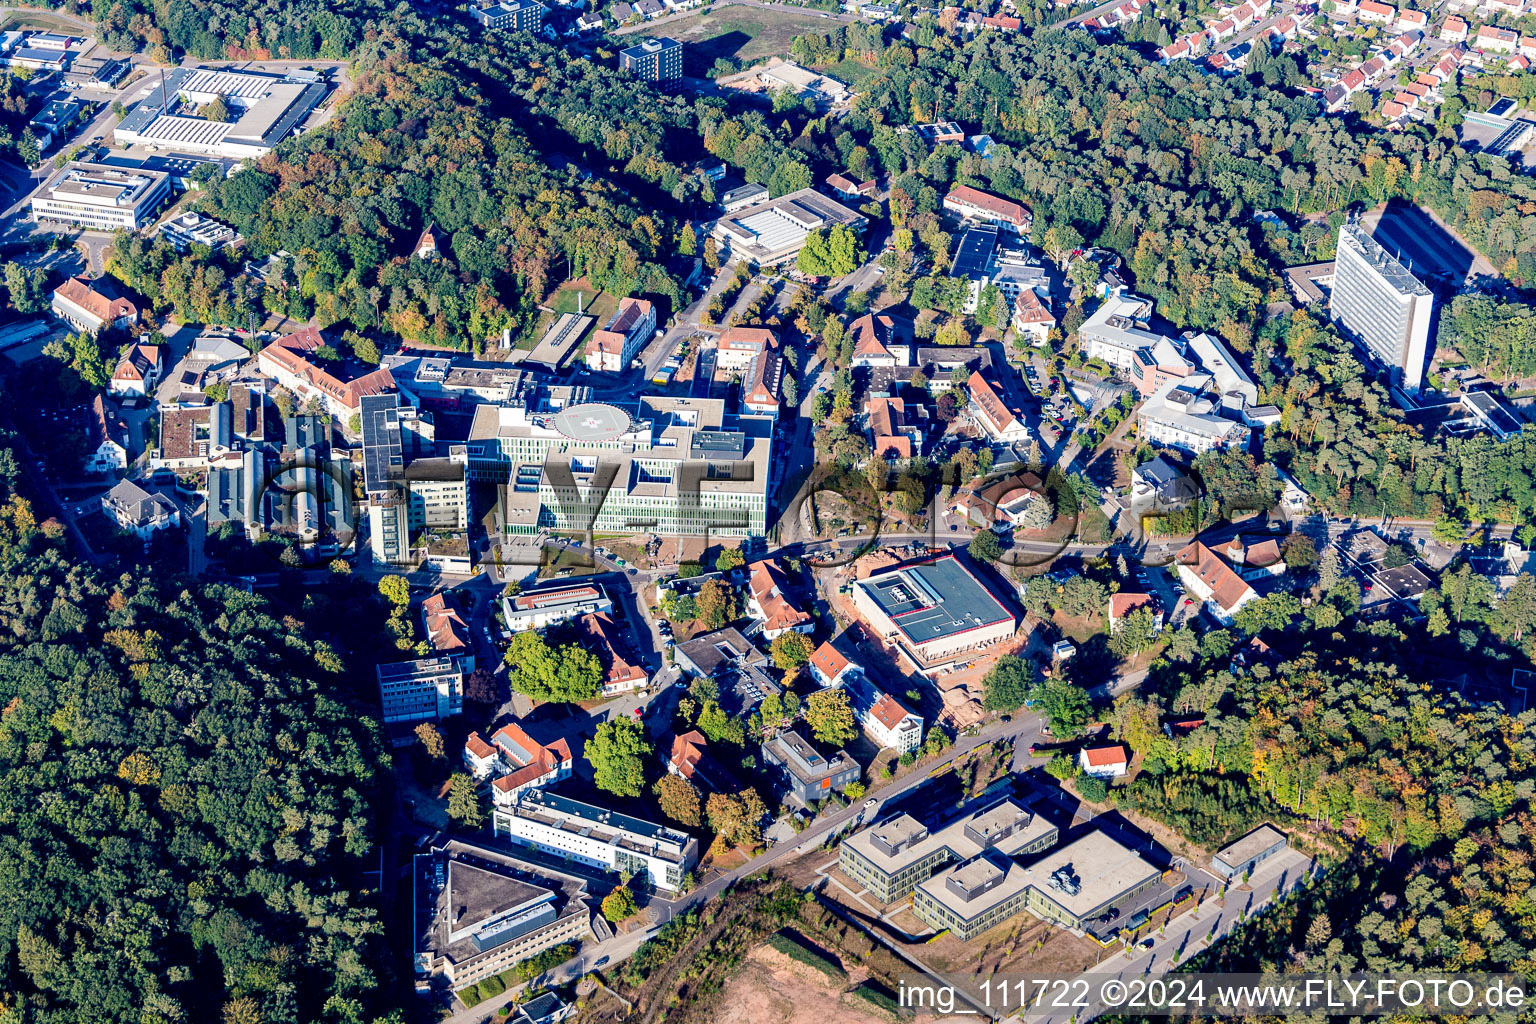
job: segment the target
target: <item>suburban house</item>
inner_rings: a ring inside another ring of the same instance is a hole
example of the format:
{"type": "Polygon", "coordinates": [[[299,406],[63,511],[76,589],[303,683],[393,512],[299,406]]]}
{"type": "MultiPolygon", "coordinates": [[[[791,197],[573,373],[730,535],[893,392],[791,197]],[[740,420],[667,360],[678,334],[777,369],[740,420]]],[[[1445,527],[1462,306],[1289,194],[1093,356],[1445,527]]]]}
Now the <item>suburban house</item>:
{"type": "Polygon", "coordinates": [[[645,343],[657,329],[657,313],[651,301],[627,297],[620,300],[617,310],[603,328],[594,332],[586,345],[586,365],[594,371],[619,372],[628,368],[645,343]]]}
{"type": "Polygon", "coordinates": [[[1050,332],[1056,328],[1058,321],[1046,302],[1033,289],[1020,289],[1014,303],[1012,324],[1019,335],[1027,338],[1034,347],[1041,347],[1048,343],[1050,332]]]}
{"type": "Polygon", "coordinates": [[[179,511],[175,503],[159,494],[146,491],[136,483],[126,479],[119,482],[101,499],[103,511],[118,527],[146,541],[156,532],[180,525],[179,511]]]}
{"type": "Polygon", "coordinates": [[[1156,598],[1151,594],[1123,592],[1112,594],[1108,603],[1108,612],[1109,628],[1112,633],[1119,622],[1134,611],[1144,608],[1152,613],[1155,630],[1160,630],[1163,624],[1163,613],[1156,598]]]}
{"type": "Polygon", "coordinates": [[[767,349],[756,356],[749,365],[741,384],[741,406],[748,413],[777,418],[782,400],[782,387],[784,376],[784,358],[777,349],[767,349]]]}
{"type": "Polygon", "coordinates": [[[878,190],[875,180],[869,180],[861,182],[840,173],[833,173],[824,179],[824,184],[840,199],[856,201],[862,198],[875,195],[878,190]]]}
{"type": "Polygon", "coordinates": [[[750,564],[748,613],[762,623],[762,636],[770,641],[787,632],[811,633],[814,628],[814,620],[810,615],[791,604],[784,593],[786,581],[776,562],[765,560],[750,564]]]}
{"type": "Polygon", "coordinates": [[[582,635],[584,648],[597,655],[604,668],[602,696],[609,697],[644,687],[650,679],[644,667],[627,661],[616,641],[619,631],[612,618],[604,612],[585,614],[576,620],[576,626],[582,635]]]}
{"type": "Polygon", "coordinates": [[[311,325],[277,340],[262,349],[257,358],[259,371],[293,393],[301,407],[316,400],[325,412],[343,423],[359,413],[361,398],[395,390],[395,381],[387,367],[371,370],[349,380],[343,380],[316,362],[316,353],[327,344],[320,332],[311,325]]]}
{"type": "Polygon", "coordinates": [[[673,737],[670,744],[663,744],[662,749],[667,750],[665,766],[668,773],[688,781],[701,791],[715,792],[726,794],[735,793],[740,787],[740,783],[713,755],[708,748],[706,738],[695,729],[673,737]]]}
{"type": "Polygon", "coordinates": [[[909,459],[922,453],[923,430],[910,420],[926,420],[926,409],[920,404],[912,403],[911,408],[904,398],[872,394],[867,400],[868,430],[872,456],[888,459],[909,459]]]}
{"type": "Polygon", "coordinates": [[[134,344],[129,347],[119,362],[108,384],[108,391],[115,395],[144,397],[159,379],[162,371],[162,348],[156,345],[134,344]]]}
{"type": "Polygon", "coordinates": [[[1113,778],[1123,776],[1129,769],[1127,749],[1121,743],[1107,746],[1089,747],[1081,750],[1079,756],[1079,766],[1084,773],[1099,778],[1113,778]]]}
{"type": "Polygon", "coordinates": [[[777,770],[788,792],[806,804],[819,802],[832,792],[841,790],[860,779],[862,768],[846,751],[839,750],[829,758],[818,752],[810,742],[792,728],[763,741],[760,750],[765,765],[777,770]]]}
{"type": "Polygon", "coordinates": [[[885,366],[911,366],[911,325],[886,315],[869,313],[855,320],[848,326],[848,336],[853,344],[852,367],[885,366]]]}
{"type": "Polygon", "coordinates": [[[98,283],[110,288],[105,278],[97,282],[88,282],[81,278],[71,277],[52,293],[52,312],[78,330],[95,335],[106,328],[125,327],[138,321],[139,315],[136,305],[127,299],[107,294],[97,288],[98,283]]]}
{"type": "Polygon", "coordinates": [[[99,393],[93,400],[91,418],[87,434],[90,445],[83,467],[86,473],[108,473],[126,469],[130,442],[127,427],[118,414],[117,406],[99,393]]]}
{"type": "Polygon", "coordinates": [[[722,331],[717,340],[715,366],[717,372],[742,373],[748,370],[756,359],[765,352],[778,349],[777,335],[769,329],[754,327],[733,327],[722,331]]]}
{"type": "Polygon", "coordinates": [[[1258,598],[1257,592],[1231,568],[1226,561],[1204,544],[1196,541],[1179,552],[1176,561],[1180,578],[1196,599],[1203,601],[1214,617],[1223,624],[1230,624],[1238,611],[1245,605],[1258,598]]]}
{"type": "Polygon", "coordinates": [[[813,680],[828,688],[842,688],[847,694],[856,720],[868,736],[882,748],[895,748],[899,753],[915,752],[921,744],[923,736],[923,719],[905,708],[899,702],[876,686],[864,672],[861,665],[851,660],[829,640],[818,647],[808,664],[808,670],[813,680]]]}

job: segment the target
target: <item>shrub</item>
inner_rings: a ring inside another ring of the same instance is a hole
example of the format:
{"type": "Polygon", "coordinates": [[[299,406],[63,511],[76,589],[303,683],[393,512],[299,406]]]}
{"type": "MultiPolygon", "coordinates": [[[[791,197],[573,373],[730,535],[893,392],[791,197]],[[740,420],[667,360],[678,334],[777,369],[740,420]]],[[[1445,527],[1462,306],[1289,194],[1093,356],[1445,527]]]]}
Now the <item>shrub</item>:
{"type": "Polygon", "coordinates": [[[1101,803],[1107,799],[1108,793],[1108,787],[1104,780],[1093,776],[1084,775],[1077,780],[1077,788],[1083,799],[1093,803],[1101,803]]]}
{"type": "Polygon", "coordinates": [[[902,1009],[896,999],[888,991],[869,982],[865,982],[854,988],[853,994],[862,998],[879,1008],[893,1014],[900,1014],[902,1009]]]}
{"type": "Polygon", "coordinates": [[[466,1007],[471,1007],[483,1001],[486,997],[482,995],[477,985],[470,985],[463,989],[459,990],[457,994],[459,999],[464,1003],[466,1007]]]}
{"type": "Polygon", "coordinates": [[[783,953],[792,960],[809,966],[836,980],[846,979],[847,975],[841,966],[822,954],[807,947],[785,932],[780,932],[768,937],[768,946],[783,953]]]}
{"type": "Polygon", "coordinates": [[[500,976],[492,976],[481,981],[478,985],[482,998],[487,998],[504,993],[507,986],[500,976]]]}

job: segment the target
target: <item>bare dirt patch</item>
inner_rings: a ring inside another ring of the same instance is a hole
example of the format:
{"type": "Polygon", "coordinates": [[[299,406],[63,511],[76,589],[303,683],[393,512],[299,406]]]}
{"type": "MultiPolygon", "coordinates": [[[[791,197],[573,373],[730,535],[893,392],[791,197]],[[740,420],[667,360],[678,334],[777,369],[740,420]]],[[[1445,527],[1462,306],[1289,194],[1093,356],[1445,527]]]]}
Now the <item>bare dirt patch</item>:
{"type": "Polygon", "coordinates": [[[784,954],[765,946],[754,950],[727,982],[713,1019],[718,1024],[827,1024],[830,1020],[843,1024],[888,1024],[889,1016],[848,991],[868,973],[856,966],[851,969],[847,986],[839,986],[820,972],[792,961],[784,954]]]}

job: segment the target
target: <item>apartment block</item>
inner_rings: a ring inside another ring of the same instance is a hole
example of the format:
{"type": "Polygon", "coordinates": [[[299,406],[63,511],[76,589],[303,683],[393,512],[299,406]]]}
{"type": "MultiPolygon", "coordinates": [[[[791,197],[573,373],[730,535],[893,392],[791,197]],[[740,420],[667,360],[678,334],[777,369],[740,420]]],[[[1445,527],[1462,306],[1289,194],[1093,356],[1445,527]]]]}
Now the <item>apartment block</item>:
{"type": "Polygon", "coordinates": [[[682,76],[683,44],[670,38],[661,37],[648,39],[620,51],[620,67],[649,82],[665,82],[679,80],[682,76]]]}
{"type": "Polygon", "coordinates": [[[1434,296],[1426,286],[1358,224],[1348,224],[1341,228],[1337,249],[1335,279],[1329,306],[1331,317],[1392,373],[1393,382],[1410,394],[1418,394],[1431,351],[1429,337],[1433,328],[1434,296]]]}

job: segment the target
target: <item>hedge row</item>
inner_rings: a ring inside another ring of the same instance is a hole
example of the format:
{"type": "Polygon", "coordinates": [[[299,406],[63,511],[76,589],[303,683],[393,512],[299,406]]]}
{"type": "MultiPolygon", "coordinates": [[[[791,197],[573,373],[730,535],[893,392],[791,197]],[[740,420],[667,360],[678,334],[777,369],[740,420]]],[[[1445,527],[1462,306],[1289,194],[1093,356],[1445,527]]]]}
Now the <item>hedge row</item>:
{"type": "Polygon", "coordinates": [[[888,991],[869,982],[864,982],[853,989],[853,993],[881,1009],[898,1015],[901,1011],[899,1003],[888,991]]]}
{"type": "Polygon", "coordinates": [[[768,944],[794,961],[807,965],[823,973],[834,980],[846,979],[846,973],[839,964],[818,952],[808,948],[787,934],[780,932],[768,937],[768,944]]]}

